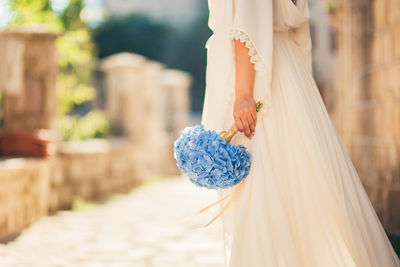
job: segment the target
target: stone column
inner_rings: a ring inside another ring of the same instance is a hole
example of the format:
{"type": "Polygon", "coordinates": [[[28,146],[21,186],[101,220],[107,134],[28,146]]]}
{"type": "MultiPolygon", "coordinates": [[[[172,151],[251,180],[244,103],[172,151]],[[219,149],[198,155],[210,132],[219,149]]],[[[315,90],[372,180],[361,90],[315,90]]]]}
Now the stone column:
{"type": "Polygon", "coordinates": [[[171,175],[177,175],[182,174],[176,166],[176,162],[173,156],[173,147],[174,141],[178,138],[182,130],[189,124],[190,98],[189,91],[191,83],[191,79],[190,75],[182,71],[169,69],[163,71],[163,87],[164,103],[163,110],[164,108],[163,117],[165,130],[168,134],[166,138],[168,140],[160,152],[159,157],[163,159],[160,169],[165,173],[171,175]]]}
{"type": "Polygon", "coordinates": [[[145,137],[143,133],[144,123],[143,115],[144,97],[144,78],[146,59],[142,56],[129,53],[120,53],[108,57],[102,61],[100,66],[106,73],[106,110],[112,125],[112,133],[116,135],[123,135],[128,137],[136,143],[142,142],[145,137]]]}
{"type": "Polygon", "coordinates": [[[173,156],[173,144],[176,137],[170,135],[167,131],[167,118],[171,115],[176,118],[175,113],[182,112],[186,114],[188,111],[187,99],[188,87],[185,87],[186,78],[188,75],[180,71],[168,70],[164,70],[163,65],[156,62],[149,62],[146,65],[146,74],[144,78],[146,85],[146,99],[148,102],[146,106],[145,115],[147,128],[145,130],[147,138],[147,144],[144,144],[140,158],[147,163],[148,170],[147,175],[176,175],[180,173],[176,166],[176,162],[173,156]],[[175,107],[168,111],[166,107],[175,107]],[[169,113],[174,109],[174,114],[169,113]],[[176,96],[176,94],[184,94],[180,96],[176,96]]]}
{"type": "Polygon", "coordinates": [[[0,59],[2,60],[2,64],[0,64],[0,91],[7,94],[14,95],[22,94],[23,90],[23,58],[24,46],[22,42],[13,38],[6,38],[0,36],[0,59]]]}
{"type": "Polygon", "coordinates": [[[57,57],[55,42],[57,35],[52,33],[37,31],[20,30],[22,31],[8,31],[0,33],[0,57],[2,60],[0,70],[0,90],[3,91],[4,98],[4,131],[15,131],[32,132],[39,129],[57,129],[57,113],[56,106],[57,102],[56,93],[56,78],[58,70],[57,57]]]}
{"type": "Polygon", "coordinates": [[[169,144],[169,139],[166,138],[163,115],[165,99],[163,95],[161,75],[164,66],[157,62],[147,60],[145,57],[129,53],[120,53],[109,57],[103,60],[101,67],[106,73],[106,109],[112,124],[114,134],[120,135],[128,137],[132,144],[134,157],[133,163],[135,171],[140,179],[148,179],[161,172],[160,169],[161,163],[167,161],[159,155],[165,155],[163,147],[169,144]]]}
{"type": "Polygon", "coordinates": [[[146,118],[146,128],[142,130],[144,130],[148,138],[148,141],[152,142],[158,138],[165,133],[165,116],[164,112],[165,108],[165,93],[162,86],[162,72],[165,68],[164,65],[154,61],[149,61],[145,66],[145,74],[143,78],[145,83],[145,87],[143,103],[145,103],[145,108],[143,112],[146,118]]]}
{"type": "Polygon", "coordinates": [[[190,98],[189,91],[191,83],[191,79],[190,75],[182,71],[176,70],[165,70],[163,74],[164,87],[165,91],[166,99],[166,110],[167,130],[172,133],[175,138],[180,134],[181,130],[187,126],[189,122],[190,102],[190,98]]]}

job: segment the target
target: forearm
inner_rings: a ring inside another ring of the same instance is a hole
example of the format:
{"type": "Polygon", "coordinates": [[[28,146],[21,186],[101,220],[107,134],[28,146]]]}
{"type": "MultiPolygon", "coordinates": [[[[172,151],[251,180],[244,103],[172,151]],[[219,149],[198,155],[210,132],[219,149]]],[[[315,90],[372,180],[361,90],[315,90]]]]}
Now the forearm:
{"type": "Polygon", "coordinates": [[[240,40],[235,40],[235,57],[236,71],[235,92],[236,96],[234,106],[234,117],[236,125],[239,131],[244,132],[246,136],[250,138],[254,134],[255,130],[256,120],[256,107],[253,95],[253,88],[254,84],[255,74],[254,64],[250,62],[249,50],[244,43],[240,42],[240,40]]]}
{"type": "Polygon", "coordinates": [[[239,40],[234,40],[235,52],[236,76],[235,88],[236,98],[245,96],[249,96],[253,97],[253,91],[254,81],[255,75],[254,64],[250,62],[250,57],[248,54],[249,50],[244,43],[239,40]]]}

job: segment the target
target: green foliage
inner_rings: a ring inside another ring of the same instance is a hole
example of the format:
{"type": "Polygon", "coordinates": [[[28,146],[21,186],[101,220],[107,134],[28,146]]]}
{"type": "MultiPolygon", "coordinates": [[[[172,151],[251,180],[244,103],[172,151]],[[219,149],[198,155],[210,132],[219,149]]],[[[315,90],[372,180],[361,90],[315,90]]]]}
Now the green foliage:
{"type": "Polygon", "coordinates": [[[59,109],[59,121],[64,140],[96,138],[106,136],[109,128],[107,119],[104,113],[100,111],[92,111],[82,117],[77,115],[70,115],[76,107],[92,100],[96,97],[96,90],[92,85],[93,67],[95,60],[95,47],[92,40],[91,33],[86,24],[80,18],[80,14],[83,8],[83,0],[71,0],[65,10],[58,16],[51,8],[50,0],[10,0],[11,8],[14,13],[14,19],[10,24],[11,27],[27,24],[45,24],[49,30],[57,32],[62,32],[62,36],[58,39],[56,44],[59,56],[60,72],[57,78],[57,94],[59,101],[58,105],[59,109]]]}
{"type": "Polygon", "coordinates": [[[74,29],[85,28],[85,24],[80,18],[80,14],[84,6],[83,5],[83,0],[70,0],[69,4],[64,11],[61,16],[61,19],[65,27],[65,29],[69,30],[74,29]]]}
{"type": "Polygon", "coordinates": [[[57,40],[57,46],[59,53],[59,62],[62,69],[71,72],[74,68],[79,69],[82,67],[91,67],[94,60],[94,45],[92,41],[90,32],[86,29],[77,29],[77,30],[65,32],[62,37],[57,40]]]}
{"type": "Polygon", "coordinates": [[[63,25],[51,9],[50,6],[49,0],[9,0],[11,9],[14,13],[14,18],[9,26],[13,27],[25,24],[45,24],[48,28],[48,29],[56,32],[60,32],[63,28],[63,25]]]}
{"type": "Polygon", "coordinates": [[[59,103],[59,107],[60,117],[64,116],[73,110],[75,107],[93,99],[95,97],[96,93],[93,87],[82,84],[77,84],[77,79],[70,75],[60,75],[58,80],[61,80],[65,86],[60,86],[58,92],[58,96],[60,100],[59,103]]]}
{"type": "Polygon", "coordinates": [[[59,61],[61,69],[57,82],[57,89],[59,101],[59,113],[61,117],[71,112],[77,106],[91,100],[96,96],[96,92],[91,83],[93,73],[92,71],[92,67],[94,59],[93,53],[94,47],[92,43],[90,33],[85,29],[79,29],[72,31],[67,31],[62,38],[59,38],[57,42],[57,48],[59,52],[59,61]]]}
{"type": "Polygon", "coordinates": [[[106,137],[108,132],[110,128],[110,124],[105,115],[103,111],[97,110],[92,110],[84,116],[80,117],[75,115],[66,115],[60,118],[62,120],[60,124],[62,132],[64,133],[64,140],[81,140],[93,138],[102,138],[106,137]]]}

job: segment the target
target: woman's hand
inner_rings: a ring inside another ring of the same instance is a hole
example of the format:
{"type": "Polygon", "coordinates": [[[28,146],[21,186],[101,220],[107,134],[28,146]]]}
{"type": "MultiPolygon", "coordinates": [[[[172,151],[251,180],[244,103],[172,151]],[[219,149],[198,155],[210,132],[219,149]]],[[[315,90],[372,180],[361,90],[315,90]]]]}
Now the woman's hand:
{"type": "Polygon", "coordinates": [[[255,128],[257,120],[256,111],[256,104],[254,99],[252,95],[241,95],[236,97],[234,104],[234,115],[235,123],[239,131],[244,133],[246,137],[251,138],[255,132],[255,128]]]}

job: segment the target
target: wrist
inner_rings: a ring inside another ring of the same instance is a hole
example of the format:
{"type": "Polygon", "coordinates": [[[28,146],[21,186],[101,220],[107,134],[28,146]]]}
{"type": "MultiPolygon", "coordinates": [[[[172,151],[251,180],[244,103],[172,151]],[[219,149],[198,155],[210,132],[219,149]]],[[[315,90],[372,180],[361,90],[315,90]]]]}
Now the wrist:
{"type": "Polygon", "coordinates": [[[253,92],[249,91],[240,91],[235,93],[237,94],[235,95],[236,99],[242,99],[253,98],[253,92]]]}

